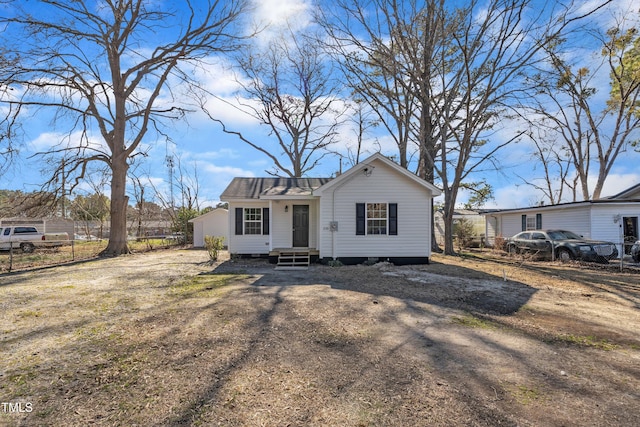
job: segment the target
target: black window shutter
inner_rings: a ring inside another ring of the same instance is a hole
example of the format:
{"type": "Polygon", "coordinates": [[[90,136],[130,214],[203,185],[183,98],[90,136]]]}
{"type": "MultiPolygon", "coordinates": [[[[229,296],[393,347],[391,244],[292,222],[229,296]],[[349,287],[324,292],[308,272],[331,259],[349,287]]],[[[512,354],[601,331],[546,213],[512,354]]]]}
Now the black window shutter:
{"type": "Polygon", "coordinates": [[[242,235],[243,233],[243,208],[235,208],[235,234],[238,235],[242,235]]]}
{"type": "Polygon", "coordinates": [[[541,230],[542,228],[542,214],[538,213],[537,215],[536,213],[536,228],[537,230],[541,230]]]}
{"type": "Polygon", "coordinates": [[[527,217],[526,215],[522,215],[522,220],[521,218],[522,223],[521,226],[522,230],[520,231],[526,231],[527,229],[527,217]]]}
{"type": "Polygon", "coordinates": [[[269,227],[269,208],[263,208],[262,213],[262,234],[265,235],[269,235],[270,232],[269,227]]]}
{"type": "Polygon", "coordinates": [[[389,235],[396,235],[398,234],[397,223],[397,203],[389,203],[388,208],[389,206],[389,235]]]}
{"type": "Polygon", "coordinates": [[[356,235],[365,235],[365,224],[366,220],[365,215],[365,203],[356,203],[356,235]]]}

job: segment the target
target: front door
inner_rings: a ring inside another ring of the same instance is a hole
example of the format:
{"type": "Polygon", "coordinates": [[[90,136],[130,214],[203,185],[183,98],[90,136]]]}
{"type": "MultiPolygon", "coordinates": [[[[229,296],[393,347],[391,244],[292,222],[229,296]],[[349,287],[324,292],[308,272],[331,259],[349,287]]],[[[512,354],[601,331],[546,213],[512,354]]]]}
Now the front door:
{"type": "Polygon", "coordinates": [[[624,248],[624,254],[629,254],[634,243],[639,238],[638,233],[638,217],[623,217],[624,248]]]}
{"type": "Polygon", "coordinates": [[[309,247],[309,205],[293,205],[293,247],[309,247]]]}

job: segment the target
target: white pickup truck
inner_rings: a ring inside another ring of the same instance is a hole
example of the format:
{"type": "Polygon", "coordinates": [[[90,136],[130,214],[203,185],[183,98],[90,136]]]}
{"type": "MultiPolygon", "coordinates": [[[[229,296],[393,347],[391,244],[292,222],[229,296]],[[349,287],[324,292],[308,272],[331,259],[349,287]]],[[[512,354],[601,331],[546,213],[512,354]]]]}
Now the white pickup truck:
{"type": "Polygon", "coordinates": [[[34,251],[36,247],[57,247],[70,244],[68,233],[40,233],[35,226],[8,226],[6,227],[0,227],[0,250],[9,250],[13,248],[20,248],[23,253],[30,253],[34,251]]]}

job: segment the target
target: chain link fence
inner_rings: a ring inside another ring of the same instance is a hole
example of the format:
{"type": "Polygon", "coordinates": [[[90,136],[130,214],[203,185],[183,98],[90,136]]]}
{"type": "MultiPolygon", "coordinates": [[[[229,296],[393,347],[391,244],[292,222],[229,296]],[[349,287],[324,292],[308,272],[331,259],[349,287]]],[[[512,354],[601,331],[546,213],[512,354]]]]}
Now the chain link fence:
{"type": "MultiPolygon", "coordinates": [[[[59,265],[71,262],[95,258],[107,247],[108,240],[97,240],[87,241],[74,240],[61,242],[62,246],[52,247],[37,247],[32,251],[25,252],[19,248],[13,248],[8,250],[0,251],[0,273],[5,273],[36,268],[59,265]]],[[[129,249],[134,252],[142,252],[173,247],[185,246],[183,239],[160,237],[144,237],[129,242],[129,249]]]]}

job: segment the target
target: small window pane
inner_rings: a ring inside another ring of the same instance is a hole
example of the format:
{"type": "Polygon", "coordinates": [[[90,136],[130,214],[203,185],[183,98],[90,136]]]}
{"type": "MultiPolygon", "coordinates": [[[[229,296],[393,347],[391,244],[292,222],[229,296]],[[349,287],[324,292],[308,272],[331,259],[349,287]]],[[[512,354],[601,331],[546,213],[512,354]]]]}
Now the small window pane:
{"type": "Polygon", "coordinates": [[[244,234],[251,235],[262,234],[262,208],[245,208],[244,215],[244,234]]]}
{"type": "Polygon", "coordinates": [[[387,234],[387,203],[367,203],[367,234],[378,235],[387,234]]]}

